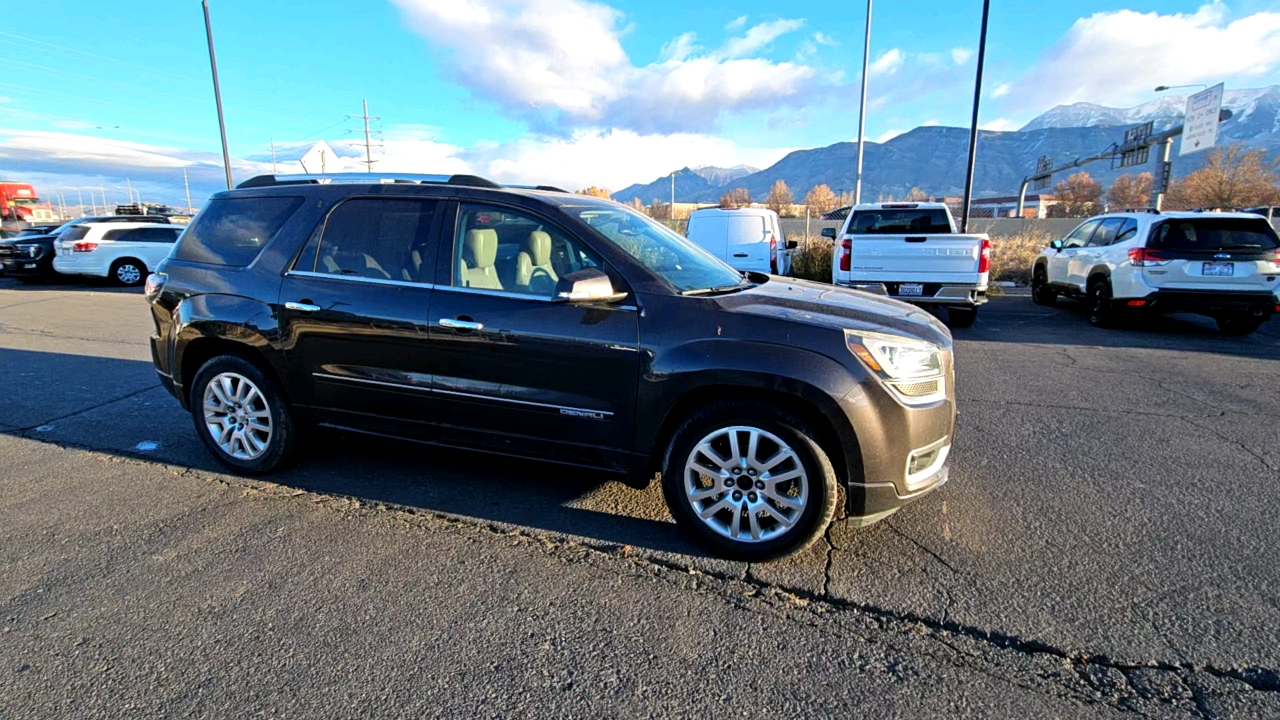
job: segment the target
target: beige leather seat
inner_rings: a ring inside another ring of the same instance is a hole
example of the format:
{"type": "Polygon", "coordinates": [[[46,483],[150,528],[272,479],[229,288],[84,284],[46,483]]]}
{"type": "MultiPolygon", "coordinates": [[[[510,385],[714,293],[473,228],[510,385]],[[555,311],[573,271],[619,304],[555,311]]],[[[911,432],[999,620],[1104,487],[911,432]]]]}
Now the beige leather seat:
{"type": "Polygon", "coordinates": [[[499,280],[495,264],[498,247],[498,236],[494,229],[473,229],[466,232],[464,239],[459,278],[461,287],[469,287],[500,290],[504,287],[499,280]]]}
{"type": "Polygon", "coordinates": [[[558,275],[551,262],[552,248],[552,239],[546,232],[535,231],[530,233],[521,252],[517,255],[516,283],[520,290],[532,294],[550,296],[554,293],[558,280],[558,275]]]}

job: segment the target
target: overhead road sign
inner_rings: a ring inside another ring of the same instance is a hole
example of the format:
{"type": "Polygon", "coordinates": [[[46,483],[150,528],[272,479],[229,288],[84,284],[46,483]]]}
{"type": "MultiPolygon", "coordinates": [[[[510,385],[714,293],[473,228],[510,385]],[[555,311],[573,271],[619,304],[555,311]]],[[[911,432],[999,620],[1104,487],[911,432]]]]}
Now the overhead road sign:
{"type": "Polygon", "coordinates": [[[1196,152],[1209,149],[1216,145],[1219,126],[1224,85],[1220,83],[1204,91],[1192,95],[1188,98],[1182,132],[1182,137],[1179,155],[1184,156],[1196,152]]]}

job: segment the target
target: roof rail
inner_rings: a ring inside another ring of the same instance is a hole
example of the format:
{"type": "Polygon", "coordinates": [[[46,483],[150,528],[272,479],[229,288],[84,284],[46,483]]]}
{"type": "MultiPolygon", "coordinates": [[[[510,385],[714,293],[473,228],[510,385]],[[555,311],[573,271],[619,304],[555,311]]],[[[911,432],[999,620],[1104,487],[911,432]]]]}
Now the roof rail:
{"type": "Polygon", "coordinates": [[[394,184],[401,183],[424,184],[444,184],[491,188],[501,188],[502,186],[488,179],[473,175],[462,174],[446,175],[438,175],[403,173],[335,173],[331,174],[302,174],[262,175],[251,178],[237,185],[237,189],[302,184],[394,184]]]}
{"type": "Polygon", "coordinates": [[[1160,210],[1150,207],[1142,207],[1138,208],[1127,208],[1117,211],[1112,212],[1133,213],[1143,213],[1160,214],[1160,210]]]}

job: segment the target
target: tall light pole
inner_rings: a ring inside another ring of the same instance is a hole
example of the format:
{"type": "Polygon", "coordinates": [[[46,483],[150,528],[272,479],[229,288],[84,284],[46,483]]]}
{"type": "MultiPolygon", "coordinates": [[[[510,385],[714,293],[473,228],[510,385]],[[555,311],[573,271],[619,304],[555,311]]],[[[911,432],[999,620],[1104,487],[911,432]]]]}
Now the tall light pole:
{"type": "Polygon", "coordinates": [[[184,183],[184,187],[186,199],[186,209],[189,214],[191,211],[191,201],[188,177],[186,167],[183,168],[184,183]]]}
{"type": "Polygon", "coordinates": [[[1207,88],[1207,84],[1189,84],[1187,85],[1180,85],[1168,86],[1164,85],[1158,86],[1153,90],[1158,93],[1173,89],[1190,88],[1194,87],[1207,88]]]}
{"type": "Polygon", "coordinates": [[[83,198],[82,193],[80,188],[76,188],[78,204],[77,203],[79,217],[84,217],[83,206],[83,198]]]}
{"type": "Polygon", "coordinates": [[[674,221],[675,219],[675,171],[673,171],[671,175],[671,202],[669,210],[669,220],[674,221]]]}
{"type": "Polygon", "coordinates": [[[865,133],[865,115],[868,91],[869,45],[871,33],[872,5],[872,0],[867,0],[867,7],[864,43],[864,56],[862,72],[861,95],[859,114],[857,157],[853,205],[860,205],[861,195],[865,133]]]}
{"type": "Polygon", "coordinates": [[[208,0],[202,0],[203,9],[211,67],[214,92],[221,138],[225,174],[228,189],[232,189],[233,183],[225,126],[214,46],[214,42],[210,18],[208,0]]]}
{"type": "Polygon", "coordinates": [[[984,0],[976,71],[974,97],[971,124],[966,178],[962,209],[961,232],[967,232],[972,198],[974,175],[976,159],[976,145],[978,137],[978,124],[988,22],[990,0],[984,0]]]}
{"type": "MultiPolygon", "coordinates": [[[[271,154],[273,169],[273,175],[278,174],[276,159],[276,154],[274,146],[274,142],[273,138],[270,138],[271,150],[271,154]]],[[[188,201],[188,205],[190,204],[188,201]]]]}

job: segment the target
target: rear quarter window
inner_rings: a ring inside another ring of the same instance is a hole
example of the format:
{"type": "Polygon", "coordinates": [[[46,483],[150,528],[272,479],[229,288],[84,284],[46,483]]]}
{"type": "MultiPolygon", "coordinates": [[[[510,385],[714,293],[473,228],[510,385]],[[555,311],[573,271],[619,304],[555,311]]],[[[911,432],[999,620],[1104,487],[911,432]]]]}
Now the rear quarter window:
{"type": "Polygon", "coordinates": [[[1169,251],[1192,252],[1265,252],[1280,248],[1280,240],[1268,222],[1261,218],[1206,218],[1171,219],[1161,223],[1155,227],[1148,241],[1148,246],[1169,251]]]}
{"type": "Polygon", "coordinates": [[[280,229],[304,202],[302,197],[225,198],[213,200],[201,211],[187,228],[174,251],[173,258],[182,261],[234,267],[244,267],[252,263],[280,229]]]}

